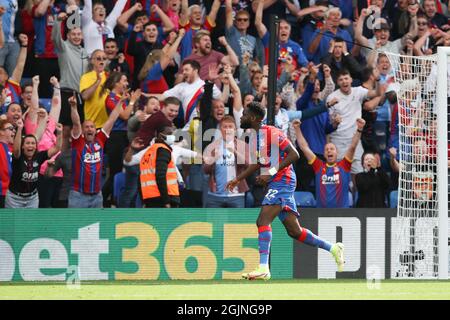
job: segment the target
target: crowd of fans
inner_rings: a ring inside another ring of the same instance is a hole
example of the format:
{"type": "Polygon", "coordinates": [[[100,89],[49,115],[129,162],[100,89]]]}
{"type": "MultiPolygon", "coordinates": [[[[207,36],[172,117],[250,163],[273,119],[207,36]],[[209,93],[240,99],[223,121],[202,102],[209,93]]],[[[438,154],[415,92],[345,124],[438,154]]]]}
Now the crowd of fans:
{"type": "MultiPolygon", "coordinates": [[[[389,192],[398,188],[399,117],[396,92],[407,92],[407,82],[397,89],[390,60],[381,51],[418,56],[435,54],[438,46],[450,46],[449,3],[438,0],[387,0],[355,1],[314,0],[107,0],[94,2],[90,0],[0,0],[0,170],[1,186],[0,207],[14,208],[49,207],[153,207],[246,207],[259,206],[265,193],[255,176],[243,181],[231,192],[225,185],[249,165],[247,141],[239,138],[246,133],[240,126],[240,118],[248,104],[258,103],[267,108],[268,78],[269,16],[274,13],[280,18],[278,40],[279,44],[274,125],[296,145],[301,157],[295,165],[298,183],[297,190],[315,193],[318,207],[352,207],[347,195],[352,194],[356,207],[387,207],[389,192]],[[115,176],[123,174],[125,179],[120,190],[115,190],[115,176]],[[152,148],[153,144],[165,145],[156,152],[152,148]],[[355,132],[361,133],[361,139],[355,139],[355,132]]],[[[435,126],[431,122],[423,125],[423,142],[427,144],[435,126]]]]}

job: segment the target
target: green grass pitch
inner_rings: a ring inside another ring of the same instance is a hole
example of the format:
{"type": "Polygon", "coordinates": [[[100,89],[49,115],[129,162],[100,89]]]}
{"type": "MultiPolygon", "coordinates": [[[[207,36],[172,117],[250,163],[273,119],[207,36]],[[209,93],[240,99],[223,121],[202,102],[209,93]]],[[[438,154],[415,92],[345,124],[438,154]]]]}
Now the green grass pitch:
{"type": "Polygon", "coordinates": [[[413,281],[385,280],[378,283],[369,283],[364,280],[298,280],[272,280],[267,282],[226,280],[218,281],[122,281],[100,282],[82,282],[78,289],[59,283],[0,283],[0,299],[98,299],[105,300],[124,299],[153,300],[157,299],[172,300],[207,300],[211,299],[224,300],[291,300],[321,300],[338,299],[351,300],[355,299],[372,300],[379,299],[400,300],[421,299],[446,300],[450,299],[450,281],[413,281]]]}

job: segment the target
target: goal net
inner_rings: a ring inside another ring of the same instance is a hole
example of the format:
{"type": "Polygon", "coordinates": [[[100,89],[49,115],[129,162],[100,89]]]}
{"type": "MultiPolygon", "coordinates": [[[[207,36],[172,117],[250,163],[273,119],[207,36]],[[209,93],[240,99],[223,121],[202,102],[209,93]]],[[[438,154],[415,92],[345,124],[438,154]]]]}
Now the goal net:
{"type": "Polygon", "coordinates": [[[441,258],[445,258],[446,276],[448,276],[448,243],[447,236],[443,236],[448,234],[448,212],[445,229],[443,228],[440,210],[447,208],[448,193],[447,153],[442,146],[442,140],[438,145],[438,139],[445,139],[445,149],[448,141],[447,98],[443,104],[437,89],[438,79],[445,72],[445,85],[447,85],[447,62],[444,70],[438,68],[443,66],[438,64],[438,55],[424,56],[406,56],[383,52],[388,56],[393,70],[398,104],[398,147],[397,154],[399,165],[399,182],[397,210],[397,217],[393,225],[391,243],[392,261],[392,278],[441,278],[440,269],[444,265],[441,258]],[[444,245],[447,255],[441,255],[444,245]],[[444,152],[445,159],[441,159],[444,152]],[[441,180],[445,179],[445,185],[441,180]]]}

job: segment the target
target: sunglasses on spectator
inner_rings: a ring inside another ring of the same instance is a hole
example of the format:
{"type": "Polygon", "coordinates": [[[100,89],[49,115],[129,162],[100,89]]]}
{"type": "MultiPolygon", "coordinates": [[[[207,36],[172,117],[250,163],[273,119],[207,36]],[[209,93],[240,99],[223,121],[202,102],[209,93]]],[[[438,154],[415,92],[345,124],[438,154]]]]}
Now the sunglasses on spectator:
{"type": "Polygon", "coordinates": [[[95,60],[100,61],[105,61],[108,59],[105,57],[96,57],[95,60]]]}
{"type": "Polygon", "coordinates": [[[246,22],[250,19],[246,18],[237,18],[237,21],[240,22],[246,22]]]}

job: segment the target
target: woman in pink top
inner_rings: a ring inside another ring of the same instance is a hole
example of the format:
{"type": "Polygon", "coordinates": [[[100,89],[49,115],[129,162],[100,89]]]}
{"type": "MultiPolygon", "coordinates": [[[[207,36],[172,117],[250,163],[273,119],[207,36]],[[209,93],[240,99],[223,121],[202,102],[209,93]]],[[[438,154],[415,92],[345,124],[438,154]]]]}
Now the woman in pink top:
{"type": "MultiPolygon", "coordinates": [[[[56,144],[57,139],[55,133],[56,125],[60,115],[61,105],[60,87],[57,77],[51,77],[50,82],[53,87],[53,96],[51,105],[51,109],[49,113],[43,108],[39,108],[39,98],[38,94],[39,80],[39,75],[33,78],[33,91],[31,100],[31,106],[26,113],[24,126],[27,134],[33,134],[37,137],[38,143],[38,151],[47,150],[56,144]]],[[[59,156],[60,151],[50,159],[42,164],[39,174],[38,188],[39,198],[39,208],[57,207],[56,206],[63,179],[63,174],[62,170],[58,170],[52,178],[48,178],[44,176],[48,166],[48,161],[53,161],[59,156]]]]}

